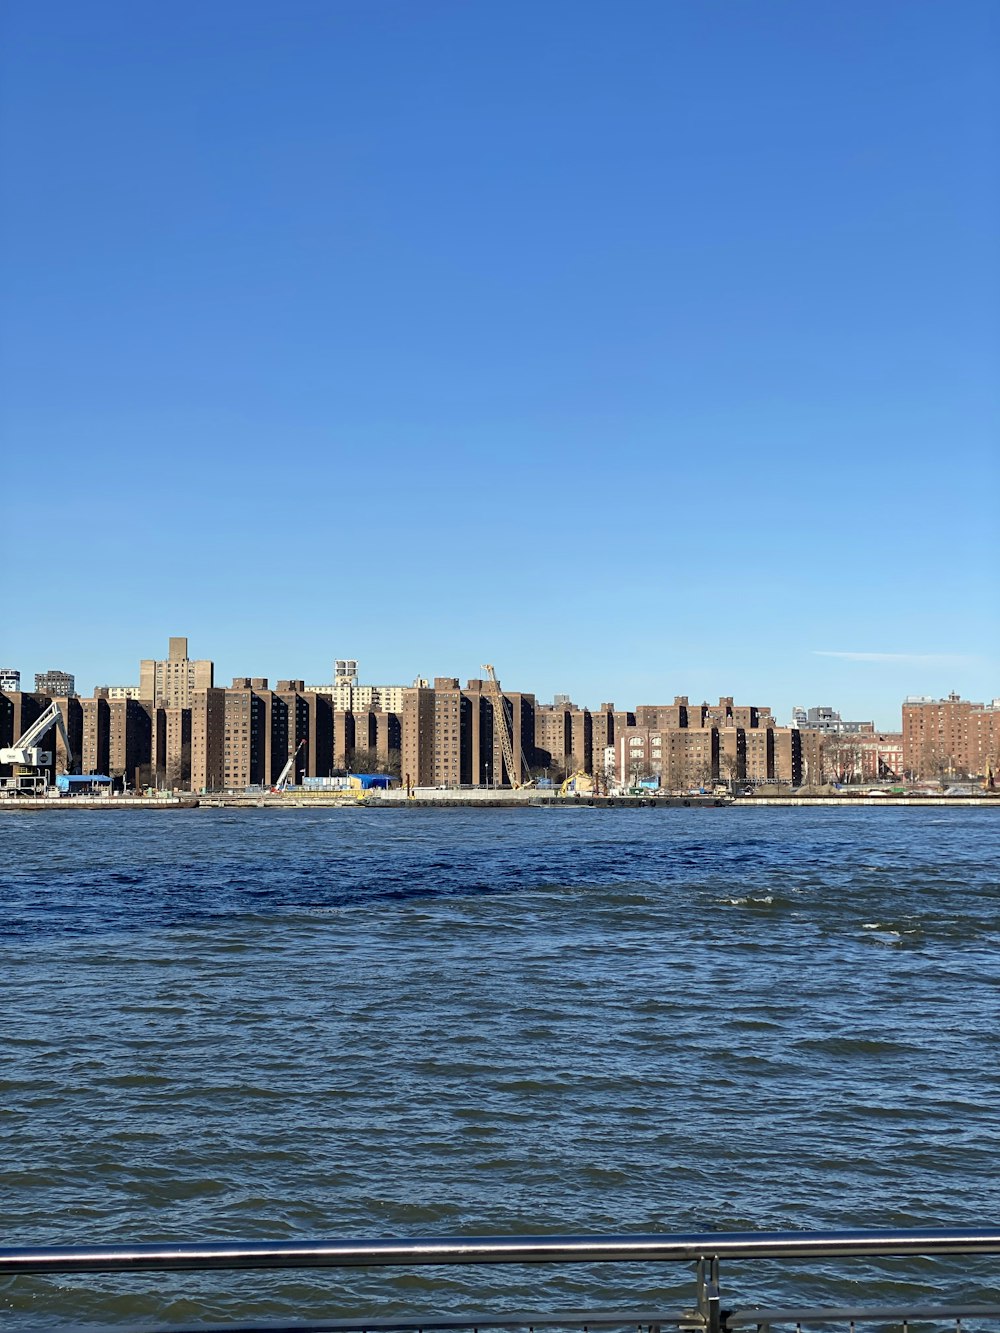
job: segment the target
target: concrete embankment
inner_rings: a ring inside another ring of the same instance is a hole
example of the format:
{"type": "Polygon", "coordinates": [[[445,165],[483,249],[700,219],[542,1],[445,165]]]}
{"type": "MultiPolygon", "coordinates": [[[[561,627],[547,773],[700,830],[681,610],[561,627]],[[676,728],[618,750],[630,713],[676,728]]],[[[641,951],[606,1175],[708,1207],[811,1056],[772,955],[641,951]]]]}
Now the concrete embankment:
{"type": "Polygon", "coordinates": [[[788,795],[759,795],[736,798],[733,804],[740,807],[859,807],[891,807],[940,808],[990,807],[1000,810],[1000,795],[966,796],[866,796],[862,795],[840,796],[823,795],[813,796],[788,795]]]}
{"type": "Polygon", "coordinates": [[[63,811],[140,809],[189,810],[198,807],[200,803],[197,797],[99,797],[90,799],[83,797],[50,798],[40,797],[0,798],[0,811],[26,811],[59,810],[63,811]]]}
{"type": "Polygon", "coordinates": [[[429,809],[521,809],[554,808],[566,809],[590,807],[607,808],[718,808],[731,804],[730,798],[710,796],[595,797],[589,796],[560,796],[557,792],[519,791],[481,791],[455,792],[442,789],[434,794],[423,792],[407,797],[403,790],[386,793],[368,793],[362,800],[352,796],[314,795],[288,792],[281,796],[207,796],[201,798],[202,808],[365,808],[370,810],[429,809]]]}
{"type": "Polygon", "coordinates": [[[421,797],[384,797],[366,800],[365,805],[370,809],[432,808],[483,808],[506,809],[556,808],[562,809],[581,808],[719,808],[732,804],[728,798],[705,796],[600,797],[547,795],[536,793],[499,794],[469,799],[461,796],[421,797]]]}
{"type": "Polygon", "coordinates": [[[534,791],[474,791],[457,793],[443,790],[432,795],[425,792],[407,797],[404,792],[370,793],[362,799],[346,794],[305,795],[297,792],[262,795],[86,798],[82,797],[0,799],[0,811],[85,810],[127,810],[142,809],[181,810],[222,808],[233,809],[300,809],[304,808],[389,810],[412,809],[497,809],[730,808],[903,807],[918,808],[991,808],[1000,811],[1000,795],[966,796],[922,796],[762,795],[735,798],[708,795],[672,796],[570,796],[534,791]]]}

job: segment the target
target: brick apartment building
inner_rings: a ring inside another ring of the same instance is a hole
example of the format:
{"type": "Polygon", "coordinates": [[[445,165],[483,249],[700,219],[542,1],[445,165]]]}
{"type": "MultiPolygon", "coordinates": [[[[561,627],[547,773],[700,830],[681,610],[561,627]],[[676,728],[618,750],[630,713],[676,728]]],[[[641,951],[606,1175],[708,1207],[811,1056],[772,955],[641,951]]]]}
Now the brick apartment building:
{"type": "Polygon", "coordinates": [[[799,784],[802,779],[802,742],[798,731],[778,726],[769,707],[735,705],[732,697],[721,697],[717,705],[692,705],[687,696],[677,696],[671,705],[639,705],[635,711],[634,723],[616,729],[616,778],[625,787],[651,779],[672,790],[702,786],[716,781],[799,784]]]}
{"type": "Polygon", "coordinates": [[[944,699],[908,697],[902,705],[902,760],[905,773],[914,778],[931,780],[966,777],[984,777],[988,765],[995,775],[1000,768],[1000,699],[994,699],[990,705],[968,701],[953,693],[944,699]]]}
{"type": "MultiPolygon", "coordinates": [[[[567,700],[558,700],[550,705],[536,704],[534,735],[534,767],[555,771],[555,776],[567,776],[578,771],[593,772],[594,736],[594,717],[589,710],[577,707],[567,700]]],[[[607,744],[607,716],[598,723],[598,735],[607,744]]]]}
{"type": "MultiPolygon", "coordinates": [[[[454,677],[436,677],[433,686],[415,686],[403,690],[403,710],[400,722],[402,777],[412,786],[506,785],[512,779],[505,766],[502,744],[487,683],[479,679],[468,680],[464,691],[454,677]]],[[[535,755],[535,700],[532,694],[503,692],[503,700],[518,782],[527,782],[535,755]]]]}

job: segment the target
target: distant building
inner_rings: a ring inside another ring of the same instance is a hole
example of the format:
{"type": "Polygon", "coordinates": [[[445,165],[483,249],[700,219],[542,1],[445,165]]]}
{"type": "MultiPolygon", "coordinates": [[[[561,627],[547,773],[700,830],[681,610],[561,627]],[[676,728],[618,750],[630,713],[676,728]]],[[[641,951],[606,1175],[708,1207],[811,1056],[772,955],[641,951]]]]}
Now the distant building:
{"type": "Polygon", "coordinates": [[[900,780],[904,772],[902,733],[877,733],[859,735],[857,741],[861,754],[861,774],[864,781],[900,780]]]}
{"type": "Polygon", "coordinates": [[[142,698],[139,685],[101,685],[94,688],[95,697],[99,695],[111,700],[133,699],[137,700],[142,698]]]}
{"type": "Polygon", "coordinates": [[[264,778],[264,759],[263,732],[264,706],[260,695],[253,689],[249,678],[234,678],[232,688],[225,690],[224,711],[224,784],[226,788],[243,789],[249,786],[262,784],[264,778]]]}
{"type": "Polygon", "coordinates": [[[1000,768],[1000,699],[994,699],[990,705],[963,700],[953,692],[945,699],[936,700],[925,696],[909,696],[902,705],[902,747],[904,772],[911,777],[926,779],[944,779],[968,776],[984,776],[988,765],[995,774],[1000,768]]]}
{"type": "Polygon", "coordinates": [[[45,672],[35,674],[35,693],[43,694],[54,697],[71,697],[76,695],[74,675],[60,670],[50,670],[45,672]]]}
{"type": "Polygon", "coordinates": [[[151,719],[152,706],[131,698],[108,700],[108,772],[113,776],[121,776],[123,786],[138,789],[150,783],[151,719]]]}
{"type": "Polygon", "coordinates": [[[82,718],[82,741],[79,757],[81,774],[108,774],[110,770],[110,703],[104,695],[96,695],[92,698],[81,700],[82,718]]]}
{"type": "Polygon", "coordinates": [[[209,687],[193,693],[191,711],[191,790],[196,792],[215,791],[222,789],[227,785],[225,776],[226,758],[225,738],[226,732],[226,691],[220,688],[209,687]]]}
{"type": "Polygon", "coordinates": [[[555,695],[553,705],[536,704],[534,732],[534,764],[536,768],[554,769],[557,777],[561,774],[567,776],[579,771],[593,772],[593,719],[591,713],[574,705],[568,695],[555,695]]]}
{"type": "MultiPolygon", "coordinates": [[[[369,711],[394,713],[401,716],[403,705],[403,685],[364,685],[358,683],[358,659],[337,659],[334,664],[334,680],[331,684],[306,685],[302,688],[305,693],[326,695],[331,701],[334,710],[342,712],[369,711]]],[[[427,682],[423,681],[414,684],[426,686],[427,682]]]]}
{"type": "Polygon", "coordinates": [[[804,730],[799,733],[803,739],[803,747],[805,753],[807,739],[819,744],[810,753],[810,772],[814,780],[843,783],[892,781],[901,779],[904,771],[901,733],[851,732],[821,732],[804,730]]]}
{"type": "Polygon", "coordinates": [[[20,671],[12,668],[0,668],[0,693],[9,693],[20,692],[21,687],[20,682],[20,671]]]}
{"type": "Polygon", "coordinates": [[[799,731],[777,726],[770,707],[735,705],[732,697],[721,697],[717,705],[691,705],[687,696],[676,696],[672,705],[638,705],[632,723],[614,726],[617,779],[625,787],[656,779],[662,787],[673,790],[702,786],[715,781],[798,784],[802,777],[802,749],[799,731]]]}
{"type": "Polygon", "coordinates": [[[874,732],[874,722],[844,721],[839,713],[828,706],[813,707],[806,709],[796,704],[792,710],[792,719],[791,726],[796,729],[841,734],[870,734],[874,732]]]}
{"type": "Polygon", "coordinates": [[[167,708],[190,708],[194,692],[213,687],[214,682],[214,664],[209,660],[189,660],[188,655],[188,641],[186,637],[170,637],[167,660],[144,659],[140,663],[139,699],[167,708]]]}

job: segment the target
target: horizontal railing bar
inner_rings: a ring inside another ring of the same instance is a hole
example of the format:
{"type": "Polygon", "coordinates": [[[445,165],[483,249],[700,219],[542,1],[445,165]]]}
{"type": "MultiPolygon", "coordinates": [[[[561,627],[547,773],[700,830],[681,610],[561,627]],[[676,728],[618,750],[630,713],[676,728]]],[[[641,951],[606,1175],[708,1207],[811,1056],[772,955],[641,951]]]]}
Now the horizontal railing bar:
{"type": "MultiPolygon", "coordinates": [[[[512,1313],[499,1317],[494,1314],[472,1314],[454,1317],[358,1318],[297,1322],[180,1326],[171,1325],[168,1329],[149,1328],[147,1333],[441,1333],[450,1330],[478,1330],[631,1328],[666,1326],[672,1330],[686,1318],[685,1314],[677,1311],[636,1311],[614,1312],[568,1310],[545,1313],[512,1313]]],[[[103,1333],[100,1329],[88,1333],[103,1333]]]]}
{"type": "Polygon", "coordinates": [[[92,1247],[0,1248],[0,1274],[313,1268],[436,1265],[686,1262],[708,1257],[732,1259],[767,1259],[1000,1254],[1000,1230],[927,1229],[894,1231],[692,1233],[679,1235],[545,1236],[210,1243],[204,1244],[170,1243],[92,1247]]]}
{"type": "Polygon", "coordinates": [[[733,1329],[774,1324],[796,1324],[832,1322],[915,1321],[955,1320],[963,1318],[1000,1316],[1000,1305],[967,1304],[945,1306],[921,1306],[915,1305],[891,1306],[767,1309],[762,1308],[742,1310],[730,1314],[725,1321],[726,1329],[733,1329]]]}

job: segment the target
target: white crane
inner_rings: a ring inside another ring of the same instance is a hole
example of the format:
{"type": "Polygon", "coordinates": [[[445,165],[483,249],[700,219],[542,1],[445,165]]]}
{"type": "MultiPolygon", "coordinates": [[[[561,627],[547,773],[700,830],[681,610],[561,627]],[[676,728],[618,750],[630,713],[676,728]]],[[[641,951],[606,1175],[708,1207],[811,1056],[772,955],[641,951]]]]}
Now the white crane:
{"type": "Polygon", "coordinates": [[[288,777],[291,772],[296,759],[299,753],[306,743],[306,739],[304,737],[299,743],[294,752],[290,754],[286,763],[281,772],[273,789],[276,792],[284,792],[287,785],[288,777]]]}
{"type": "Polygon", "coordinates": [[[63,715],[57,703],[53,701],[48,707],[11,747],[0,748],[0,763],[34,771],[31,775],[31,784],[37,789],[41,780],[40,770],[50,767],[53,760],[52,752],[41,748],[39,744],[54,724],[62,737],[66,752],[66,769],[70,770],[73,760],[73,756],[63,715]]]}

